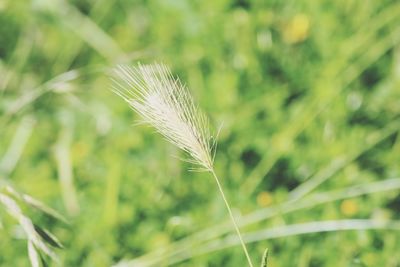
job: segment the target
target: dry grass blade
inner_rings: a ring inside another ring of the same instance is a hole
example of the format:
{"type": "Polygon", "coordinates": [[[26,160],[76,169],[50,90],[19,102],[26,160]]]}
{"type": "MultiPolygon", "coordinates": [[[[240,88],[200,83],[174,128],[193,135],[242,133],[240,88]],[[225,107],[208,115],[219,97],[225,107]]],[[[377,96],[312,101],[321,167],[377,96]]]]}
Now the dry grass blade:
{"type": "Polygon", "coordinates": [[[29,257],[32,267],[40,267],[40,258],[36,249],[31,241],[28,241],[28,253],[29,257]]]}
{"type": "Polygon", "coordinates": [[[5,175],[9,175],[12,173],[21,157],[21,155],[34,129],[36,122],[34,118],[28,115],[27,115],[22,118],[20,122],[13,138],[5,154],[0,160],[0,171],[5,175]]]}
{"type": "Polygon", "coordinates": [[[4,207],[8,214],[14,218],[18,223],[25,233],[28,243],[28,249],[29,257],[32,263],[32,266],[36,266],[37,262],[37,255],[38,251],[39,251],[47,255],[54,260],[58,261],[56,254],[47,246],[41,237],[35,229],[35,227],[30,218],[23,214],[21,209],[16,201],[8,195],[0,193],[0,204],[4,207]]]}
{"type": "MultiPolygon", "coordinates": [[[[242,236],[247,243],[259,242],[260,241],[301,235],[326,232],[349,231],[385,230],[386,231],[400,231],[400,221],[396,220],[388,221],[383,221],[368,219],[344,219],[342,220],[337,220],[317,221],[279,226],[272,228],[251,232],[242,236]]],[[[188,259],[191,258],[220,250],[230,248],[240,244],[240,240],[235,236],[231,235],[223,239],[215,240],[208,243],[204,244],[197,248],[193,248],[189,251],[186,251],[177,255],[169,260],[170,265],[176,264],[188,259]]]]}
{"type": "Polygon", "coordinates": [[[30,206],[66,224],[70,224],[69,223],[65,217],[55,210],[38,200],[29,195],[22,193],[19,192],[9,185],[5,185],[5,191],[16,199],[24,202],[30,206]]]}

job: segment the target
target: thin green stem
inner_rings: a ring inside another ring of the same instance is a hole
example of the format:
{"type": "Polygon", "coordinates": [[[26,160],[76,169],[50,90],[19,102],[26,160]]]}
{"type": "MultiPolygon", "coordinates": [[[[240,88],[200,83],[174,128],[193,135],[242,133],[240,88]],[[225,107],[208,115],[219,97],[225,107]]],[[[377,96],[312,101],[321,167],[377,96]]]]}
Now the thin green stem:
{"type": "Polygon", "coordinates": [[[230,216],[232,222],[236,231],[245,254],[250,267],[253,267],[253,265],[250,257],[245,244],[242,237],[241,233],[233,215],[232,211],[228,202],[226,198],[223,190],[218,177],[213,169],[210,170],[210,171],[215,179],[216,182],[219,190],[223,199],[230,216]]]}

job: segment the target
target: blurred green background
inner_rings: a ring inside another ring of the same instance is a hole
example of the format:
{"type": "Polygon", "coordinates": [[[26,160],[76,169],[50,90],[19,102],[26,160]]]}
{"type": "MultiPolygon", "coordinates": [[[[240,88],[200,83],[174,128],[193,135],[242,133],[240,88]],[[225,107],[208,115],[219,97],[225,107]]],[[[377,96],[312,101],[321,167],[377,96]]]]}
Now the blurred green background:
{"type": "MultiPolygon", "coordinates": [[[[64,249],[56,249],[62,266],[167,266],[246,266],[246,260],[231,227],[226,210],[210,174],[187,171],[192,166],[177,159],[185,156],[148,127],[134,125],[138,118],[123,101],[110,91],[109,70],[117,64],[164,62],[187,84],[199,105],[210,116],[214,130],[223,125],[218,140],[216,168],[243,232],[254,263],[258,266],[265,247],[270,249],[270,266],[392,266],[400,267],[400,170],[400,2],[344,0],[332,1],[269,1],[223,0],[205,1],[159,0],[142,1],[92,0],[0,0],[0,178],[18,190],[39,199],[65,216],[70,223],[65,224],[28,207],[24,210],[36,224],[51,231],[64,244],[64,249]]],[[[26,243],[15,220],[0,205],[0,266],[29,266],[26,243]]],[[[49,260],[49,266],[58,266],[49,260]]]]}

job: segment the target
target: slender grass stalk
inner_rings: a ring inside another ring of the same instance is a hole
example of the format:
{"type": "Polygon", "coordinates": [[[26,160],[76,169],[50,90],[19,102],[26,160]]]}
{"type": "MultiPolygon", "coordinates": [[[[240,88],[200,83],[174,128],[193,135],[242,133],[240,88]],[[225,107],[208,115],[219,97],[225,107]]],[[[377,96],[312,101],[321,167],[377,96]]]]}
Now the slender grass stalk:
{"type": "Polygon", "coordinates": [[[213,164],[214,158],[213,152],[215,149],[215,140],[211,137],[207,117],[199,110],[186,87],[182,85],[179,79],[173,77],[168,67],[162,64],[154,64],[135,67],[120,66],[115,70],[116,79],[113,79],[114,83],[114,92],[120,96],[137,112],[141,115],[145,123],[152,125],[167,140],[189,154],[193,158],[188,161],[197,165],[200,170],[210,172],[214,178],[229,214],[250,267],[254,267],[239,229],[234,217],[229,203],[224,193],[219,179],[214,170],[213,164]]]}
{"type": "Polygon", "coordinates": [[[246,246],[244,242],[240,231],[235,219],[231,210],[230,205],[225,196],[224,192],[220,183],[219,179],[214,170],[211,171],[211,172],[216,181],[217,185],[225,204],[228,211],[231,219],[236,231],[238,236],[240,240],[241,245],[246,256],[248,262],[250,266],[253,266],[252,263],[251,259],[247,250],[246,246]]]}
{"type": "Polygon", "coordinates": [[[60,133],[59,139],[55,147],[54,152],[55,157],[57,164],[57,169],[59,178],[59,182],[64,204],[69,215],[73,216],[77,216],[80,212],[80,208],[78,200],[77,191],[74,184],[74,177],[72,164],[70,154],[71,145],[73,133],[73,126],[72,119],[68,113],[61,113],[60,118],[62,121],[63,127],[60,133]]]}

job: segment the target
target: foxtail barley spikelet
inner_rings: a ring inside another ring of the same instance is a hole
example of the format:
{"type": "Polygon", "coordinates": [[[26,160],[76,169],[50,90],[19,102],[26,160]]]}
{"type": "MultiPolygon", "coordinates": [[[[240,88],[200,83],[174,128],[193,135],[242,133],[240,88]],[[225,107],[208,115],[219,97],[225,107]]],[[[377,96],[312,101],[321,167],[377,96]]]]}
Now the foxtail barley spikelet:
{"type": "Polygon", "coordinates": [[[119,95],[136,111],[142,116],[145,122],[153,126],[169,141],[181,149],[187,152],[193,158],[192,162],[197,164],[206,170],[211,170],[213,163],[211,152],[213,146],[209,130],[207,117],[196,107],[191,96],[185,87],[180,83],[179,79],[174,79],[166,66],[161,64],[154,64],[132,68],[125,66],[119,66],[116,70],[116,74],[119,79],[114,80],[114,91],[119,95]]]}
{"type": "Polygon", "coordinates": [[[120,66],[115,69],[114,88],[114,92],[123,98],[134,110],[140,114],[145,122],[151,125],[170,142],[186,152],[191,156],[191,162],[197,165],[202,169],[210,172],[213,176],[226,206],[245,253],[249,266],[253,266],[240,232],[233,215],[229,204],[226,198],[219,180],[213,168],[213,157],[212,153],[215,143],[211,137],[207,118],[199,109],[194,102],[186,87],[181,83],[179,79],[173,77],[168,67],[162,64],[153,64],[151,65],[140,65],[136,67],[120,66]]]}

